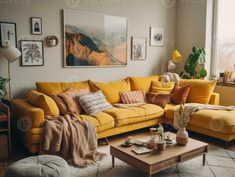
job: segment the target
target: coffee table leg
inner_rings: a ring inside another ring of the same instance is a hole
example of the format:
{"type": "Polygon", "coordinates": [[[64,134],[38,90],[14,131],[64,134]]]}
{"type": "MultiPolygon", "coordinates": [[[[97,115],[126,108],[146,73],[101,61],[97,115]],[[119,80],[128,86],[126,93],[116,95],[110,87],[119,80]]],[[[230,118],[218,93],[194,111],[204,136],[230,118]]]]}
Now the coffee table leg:
{"type": "Polygon", "coordinates": [[[206,154],[203,154],[203,165],[205,165],[206,159],[206,154]]]}
{"type": "Polygon", "coordinates": [[[112,167],[116,166],[115,165],[114,155],[113,157],[112,155],[112,167]]]}

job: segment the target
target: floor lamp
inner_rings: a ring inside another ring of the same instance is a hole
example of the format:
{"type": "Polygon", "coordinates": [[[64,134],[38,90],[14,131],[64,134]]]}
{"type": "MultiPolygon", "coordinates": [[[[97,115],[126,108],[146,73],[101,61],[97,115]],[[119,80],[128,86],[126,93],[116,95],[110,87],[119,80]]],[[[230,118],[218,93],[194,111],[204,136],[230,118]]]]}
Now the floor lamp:
{"type": "Polygon", "coordinates": [[[178,50],[174,50],[172,53],[172,59],[168,61],[167,66],[167,70],[170,71],[177,69],[176,68],[176,64],[174,63],[178,63],[182,61],[183,61],[183,57],[179,52],[178,50]]]}
{"type": "MultiPolygon", "coordinates": [[[[11,63],[15,61],[21,56],[21,52],[15,47],[13,45],[9,46],[7,43],[1,42],[5,44],[4,45],[3,44],[1,48],[0,46],[0,54],[5,58],[8,60],[8,78],[11,79],[10,64],[11,63]]],[[[9,81],[9,99],[13,98],[12,97],[11,92],[11,86],[10,82],[12,81],[9,81]]]]}

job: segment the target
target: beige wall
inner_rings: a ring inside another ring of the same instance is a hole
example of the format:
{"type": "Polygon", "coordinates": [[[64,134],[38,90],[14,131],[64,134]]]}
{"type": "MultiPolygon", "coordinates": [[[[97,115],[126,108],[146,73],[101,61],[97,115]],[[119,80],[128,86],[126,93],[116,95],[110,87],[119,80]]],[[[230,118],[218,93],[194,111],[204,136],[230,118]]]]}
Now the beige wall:
{"type": "MultiPolygon", "coordinates": [[[[25,95],[26,91],[34,87],[35,81],[70,81],[90,79],[98,81],[108,81],[117,80],[128,76],[135,75],[144,76],[165,71],[166,62],[171,57],[169,55],[174,48],[175,34],[175,1],[168,3],[162,0],[22,0],[18,1],[1,1],[0,6],[0,21],[16,22],[17,26],[17,30],[18,40],[27,39],[37,39],[41,40],[48,35],[54,35],[58,36],[60,42],[58,46],[53,48],[48,48],[44,47],[45,66],[41,67],[21,67],[19,61],[11,64],[11,84],[14,97],[21,97],[25,95]],[[63,59],[62,26],[62,9],[73,9],[114,15],[123,16],[128,18],[128,64],[126,67],[112,68],[63,68],[62,63],[63,59]],[[149,37],[149,27],[152,26],[165,28],[166,44],[164,47],[155,47],[147,46],[147,59],[144,61],[130,61],[130,36],[138,36],[149,37]],[[43,36],[30,35],[30,17],[42,17],[43,27],[43,36]],[[71,3],[75,1],[75,5],[71,3]]],[[[1,58],[0,63],[0,75],[7,77],[7,62],[1,58]]]]}
{"type": "MultiPolygon", "coordinates": [[[[207,9],[206,11],[207,5],[207,0],[177,0],[176,3],[176,35],[175,33],[176,38],[176,42],[175,46],[181,53],[184,57],[186,62],[188,56],[191,52],[193,46],[199,47],[201,48],[205,48],[206,44],[205,45],[206,37],[206,23],[207,9]]],[[[178,72],[182,71],[185,62],[183,62],[178,65],[177,71],[178,69],[178,72]]]]}

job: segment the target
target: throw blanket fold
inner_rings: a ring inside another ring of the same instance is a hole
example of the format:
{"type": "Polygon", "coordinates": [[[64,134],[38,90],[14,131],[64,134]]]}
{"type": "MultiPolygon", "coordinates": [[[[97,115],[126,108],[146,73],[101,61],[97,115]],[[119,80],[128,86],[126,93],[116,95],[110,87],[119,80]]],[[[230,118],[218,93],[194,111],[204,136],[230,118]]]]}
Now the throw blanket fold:
{"type": "Polygon", "coordinates": [[[96,151],[97,147],[96,131],[94,125],[90,122],[76,119],[75,116],[65,115],[66,116],[51,117],[47,115],[42,136],[40,144],[39,154],[46,154],[57,155],[63,158],[71,163],[72,165],[80,167],[85,167],[93,164],[97,161],[102,159],[105,154],[96,151]]]}
{"type": "Polygon", "coordinates": [[[178,74],[177,73],[173,73],[167,72],[168,73],[164,73],[161,77],[161,82],[175,82],[178,86],[180,79],[180,78],[178,74]]]}
{"type": "MultiPolygon", "coordinates": [[[[184,114],[185,118],[188,122],[190,121],[190,117],[194,112],[202,110],[222,110],[231,111],[235,111],[235,107],[233,106],[223,106],[213,105],[205,104],[191,103],[187,103],[184,107],[183,116],[184,114]]],[[[180,127],[180,106],[179,106],[174,113],[174,121],[173,126],[177,129],[181,128],[180,127]]]]}

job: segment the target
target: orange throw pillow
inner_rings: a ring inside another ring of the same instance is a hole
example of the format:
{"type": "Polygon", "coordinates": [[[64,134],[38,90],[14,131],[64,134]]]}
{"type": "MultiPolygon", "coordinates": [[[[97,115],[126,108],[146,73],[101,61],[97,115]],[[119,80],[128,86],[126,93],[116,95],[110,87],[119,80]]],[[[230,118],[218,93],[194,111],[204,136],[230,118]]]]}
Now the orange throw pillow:
{"type": "Polygon", "coordinates": [[[175,86],[171,95],[171,102],[175,104],[183,104],[185,103],[188,96],[190,90],[190,86],[186,86],[182,87],[178,86],[175,86]]]}
{"type": "Polygon", "coordinates": [[[148,103],[157,105],[163,108],[165,108],[166,104],[170,102],[170,94],[158,94],[150,92],[146,94],[146,96],[148,103]]]}
{"type": "Polygon", "coordinates": [[[146,103],[145,92],[143,91],[128,91],[124,92],[125,91],[121,92],[120,93],[121,99],[124,104],[140,103],[146,103]]]}

